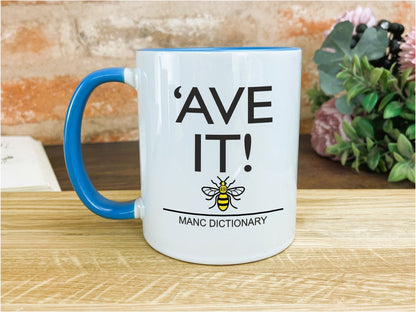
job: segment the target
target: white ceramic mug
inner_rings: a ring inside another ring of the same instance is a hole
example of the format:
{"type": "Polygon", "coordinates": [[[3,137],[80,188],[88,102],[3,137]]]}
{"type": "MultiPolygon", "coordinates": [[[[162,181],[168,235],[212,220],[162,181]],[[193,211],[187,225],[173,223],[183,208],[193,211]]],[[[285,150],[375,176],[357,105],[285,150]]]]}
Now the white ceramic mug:
{"type": "Polygon", "coordinates": [[[254,261],[275,255],[290,245],[295,234],[298,144],[301,70],[301,52],[300,48],[274,47],[244,47],[240,48],[201,48],[147,49],[137,50],[137,67],[133,69],[123,68],[111,68],[97,71],[87,76],[76,89],[69,106],[65,123],[64,148],[67,169],[74,188],[85,205],[100,216],[119,219],[142,218],[144,236],[149,245],[164,254],[184,261],[207,264],[234,264],[254,261]],[[106,199],[97,192],[88,178],[82,159],[80,137],[83,110],[90,94],[100,84],[113,81],[124,82],[137,90],[139,106],[141,197],[134,201],[121,203],[106,199]]]}

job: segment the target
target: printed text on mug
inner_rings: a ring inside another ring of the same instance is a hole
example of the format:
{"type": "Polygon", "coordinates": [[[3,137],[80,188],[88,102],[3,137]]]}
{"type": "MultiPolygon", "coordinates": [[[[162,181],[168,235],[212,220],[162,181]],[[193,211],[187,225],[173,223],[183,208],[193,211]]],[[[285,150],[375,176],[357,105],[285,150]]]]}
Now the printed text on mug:
{"type": "MultiPolygon", "coordinates": [[[[233,99],[227,110],[224,106],[223,101],[217,91],[214,87],[209,88],[211,96],[209,99],[204,99],[198,87],[192,87],[186,99],[176,120],[176,123],[183,123],[187,114],[201,114],[208,125],[216,123],[212,118],[207,106],[205,102],[210,101],[215,102],[217,108],[222,118],[222,121],[227,125],[232,117],[237,106],[242,101],[243,93],[247,88],[247,124],[269,123],[273,122],[273,117],[256,117],[256,110],[261,108],[266,109],[272,106],[272,101],[255,101],[255,93],[262,93],[272,91],[272,86],[257,86],[253,87],[239,87],[235,94],[233,99]],[[192,102],[196,102],[197,107],[191,107],[192,102]]],[[[231,141],[239,141],[244,136],[244,149],[247,160],[249,159],[251,148],[251,135],[247,134],[243,135],[234,133],[230,134],[202,134],[196,133],[194,143],[195,148],[194,167],[194,171],[201,172],[201,147],[204,141],[214,140],[218,141],[219,151],[219,172],[226,172],[226,158],[227,144],[231,141]]],[[[181,99],[182,95],[180,90],[182,86],[178,86],[173,93],[176,99],[181,99]]],[[[247,172],[251,171],[252,167],[247,165],[243,168],[247,172]]]]}

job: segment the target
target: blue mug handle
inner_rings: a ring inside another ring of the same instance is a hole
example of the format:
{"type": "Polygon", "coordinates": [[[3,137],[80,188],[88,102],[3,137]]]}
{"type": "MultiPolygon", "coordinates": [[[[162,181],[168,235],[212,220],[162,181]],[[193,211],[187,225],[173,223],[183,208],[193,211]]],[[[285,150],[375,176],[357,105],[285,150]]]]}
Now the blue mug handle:
{"type": "Polygon", "coordinates": [[[131,219],[139,216],[138,213],[141,207],[141,198],[131,201],[123,202],[119,202],[107,199],[100,194],[92,184],[87,174],[84,164],[81,149],[81,126],[83,113],[88,99],[95,88],[104,83],[111,82],[122,82],[134,87],[134,70],[126,68],[108,68],[93,72],[83,79],[76,89],[69,104],[65,121],[63,139],[64,153],[65,161],[70,180],[77,194],[81,200],[91,211],[100,216],[111,219],[131,219]]]}

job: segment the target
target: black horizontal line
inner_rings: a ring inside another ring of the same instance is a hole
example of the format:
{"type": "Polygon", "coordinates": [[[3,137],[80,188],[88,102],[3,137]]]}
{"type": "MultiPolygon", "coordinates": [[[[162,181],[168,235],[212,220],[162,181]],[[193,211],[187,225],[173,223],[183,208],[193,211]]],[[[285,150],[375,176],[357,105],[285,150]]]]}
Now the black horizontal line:
{"type": "Polygon", "coordinates": [[[212,214],[196,213],[184,211],[175,210],[167,208],[163,208],[163,210],[176,213],[183,214],[194,215],[201,216],[220,217],[228,217],[243,216],[254,215],[270,213],[280,211],[284,209],[285,208],[281,208],[265,211],[249,213],[235,214],[212,214]]]}

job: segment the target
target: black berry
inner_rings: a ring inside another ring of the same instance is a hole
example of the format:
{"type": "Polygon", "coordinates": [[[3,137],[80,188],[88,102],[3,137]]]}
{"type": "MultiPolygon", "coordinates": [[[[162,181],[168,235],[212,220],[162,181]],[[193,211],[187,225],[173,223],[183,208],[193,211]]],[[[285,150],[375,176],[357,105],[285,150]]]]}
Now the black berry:
{"type": "Polygon", "coordinates": [[[401,35],[402,33],[403,35],[404,30],[404,26],[401,24],[399,24],[399,28],[397,32],[397,33],[401,35]]]}
{"type": "Polygon", "coordinates": [[[361,33],[365,33],[363,32],[367,29],[367,25],[362,23],[360,24],[356,27],[356,32],[360,34],[361,33]]]}
{"type": "Polygon", "coordinates": [[[383,67],[387,69],[391,69],[390,68],[392,64],[392,61],[388,59],[385,59],[384,62],[383,67]]]}
{"type": "Polygon", "coordinates": [[[403,43],[404,39],[400,36],[402,35],[394,34],[393,37],[394,40],[402,41],[403,43]]]}
{"type": "MultiPolygon", "coordinates": [[[[382,30],[387,31],[387,35],[389,40],[389,47],[384,55],[380,59],[370,61],[370,65],[371,64],[376,67],[383,67],[390,70],[394,63],[397,63],[398,59],[398,55],[401,50],[400,47],[401,44],[404,40],[401,35],[403,35],[404,29],[403,25],[396,23],[391,23],[388,21],[383,19],[378,22],[377,26],[374,26],[377,31],[382,30]]],[[[356,29],[357,35],[352,39],[358,42],[362,36],[362,32],[359,32],[358,25],[356,29]]],[[[392,72],[397,72],[399,66],[395,66],[392,72]]]]}
{"type": "Polygon", "coordinates": [[[400,36],[404,31],[404,26],[398,23],[391,23],[388,28],[388,31],[393,33],[396,36],[400,36]]]}
{"type": "Polygon", "coordinates": [[[384,67],[384,62],[387,58],[387,57],[385,54],[384,56],[376,60],[374,60],[370,61],[370,64],[376,67],[384,67]]]}
{"type": "Polygon", "coordinates": [[[382,19],[384,20],[380,20],[377,25],[378,26],[382,29],[387,30],[388,30],[389,26],[390,26],[390,22],[389,21],[382,19]]]}
{"type": "Polygon", "coordinates": [[[390,52],[394,54],[397,54],[400,50],[400,44],[398,40],[392,40],[390,43],[389,48],[390,46],[390,52]]]}

